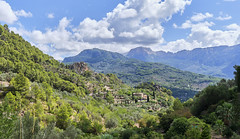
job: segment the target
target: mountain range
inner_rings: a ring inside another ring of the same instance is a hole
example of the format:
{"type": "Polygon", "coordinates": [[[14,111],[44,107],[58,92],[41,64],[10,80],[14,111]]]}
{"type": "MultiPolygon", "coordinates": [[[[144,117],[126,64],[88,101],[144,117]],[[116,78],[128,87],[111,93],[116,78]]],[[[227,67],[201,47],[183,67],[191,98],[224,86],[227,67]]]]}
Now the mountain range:
{"type": "Polygon", "coordinates": [[[130,85],[134,86],[140,83],[145,82],[154,82],[159,83],[163,86],[170,88],[173,92],[173,95],[182,99],[183,100],[190,97],[193,97],[196,92],[197,91],[201,90],[211,83],[215,83],[220,79],[213,77],[180,70],[164,64],[159,63],[147,62],[127,57],[121,54],[117,53],[94,48],[95,49],[89,49],[83,51],[77,55],[72,57],[68,57],[63,60],[63,63],[69,64],[82,61],[88,63],[92,70],[99,73],[113,73],[117,75],[122,81],[130,85]]]}
{"type": "Polygon", "coordinates": [[[142,61],[151,62],[156,62],[166,64],[185,71],[188,71],[201,74],[209,75],[217,77],[226,78],[233,78],[233,74],[234,70],[233,66],[236,65],[240,65],[240,43],[239,45],[231,46],[222,46],[206,48],[200,48],[194,49],[190,51],[186,50],[180,51],[176,53],[159,51],[153,51],[149,48],[143,47],[139,47],[132,49],[125,55],[129,58],[134,58],[142,61]]]}

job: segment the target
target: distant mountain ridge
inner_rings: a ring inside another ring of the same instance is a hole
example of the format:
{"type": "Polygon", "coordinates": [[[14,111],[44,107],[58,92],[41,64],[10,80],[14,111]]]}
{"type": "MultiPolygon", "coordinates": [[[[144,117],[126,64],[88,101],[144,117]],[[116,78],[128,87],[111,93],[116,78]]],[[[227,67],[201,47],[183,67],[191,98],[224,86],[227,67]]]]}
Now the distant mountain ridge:
{"type": "MultiPolygon", "coordinates": [[[[83,51],[77,55],[72,57],[68,57],[63,60],[63,63],[73,63],[82,61],[88,63],[91,68],[95,71],[99,73],[113,73],[117,75],[121,80],[130,85],[138,85],[139,83],[152,81],[160,84],[167,87],[176,92],[181,92],[174,96],[180,97],[193,97],[196,92],[204,88],[208,85],[217,81],[219,81],[219,79],[208,76],[202,75],[180,70],[166,65],[165,64],[148,62],[141,61],[136,59],[128,58],[118,53],[111,52],[99,49],[93,48],[95,49],[89,49],[83,51]],[[180,94],[183,92],[189,92],[185,94],[180,94]]],[[[151,53],[148,48],[147,52],[151,53]]]]}
{"type": "Polygon", "coordinates": [[[139,47],[133,49],[128,52],[126,56],[130,58],[134,58],[142,61],[149,62],[156,62],[166,64],[182,70],[202,74],[226,78],[233,78],[233,74],[234,70],[233,66],[236,65],[240,65],[240,43],[239,45],[231,46],[223,46],[204,48],[197,48],[190,51],[186,50],[180,51],[176,53],[167,52],[159,51],[153,51],[149,48],[139,47]]]}
{"type": "Polygon", "coordinates": [[[83,51],[77,55],[76,56],[68,57],[64,58],[63,63],[69,63],[80,62],[85,61],[89,63],[96,62],[94,63],[104,61],[111,59],[118,60],[116,59],[126,61],[128,58],[118,53],[114,52],[110,52],[102,50],[97,48],[92,48],[94,49],[88,49],[83,51]],[[79,61],[80,60],[82,61],[79,61]]]}

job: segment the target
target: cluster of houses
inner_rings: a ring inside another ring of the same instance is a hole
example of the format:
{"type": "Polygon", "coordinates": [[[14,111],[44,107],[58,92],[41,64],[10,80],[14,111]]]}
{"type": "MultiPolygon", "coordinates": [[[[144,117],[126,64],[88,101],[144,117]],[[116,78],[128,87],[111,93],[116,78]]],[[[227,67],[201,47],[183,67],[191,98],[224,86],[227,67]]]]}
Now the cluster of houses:
{"type": "MultiPolygon", "coordinates": [[[[125,98],[127,97],[123,95],[119,95],[115,93],[113,93],[114,100],[114,104],[129,104],[139,102],[148,102],[149,100],[149,96],[144,94],[145,93],[133,93],[131,98],[125,98]]],[[[106,99],[107,93],[108,92],[100,92],[96,94],[90,94],[90,96],[104,98],[102,99],[106,99]]]]}

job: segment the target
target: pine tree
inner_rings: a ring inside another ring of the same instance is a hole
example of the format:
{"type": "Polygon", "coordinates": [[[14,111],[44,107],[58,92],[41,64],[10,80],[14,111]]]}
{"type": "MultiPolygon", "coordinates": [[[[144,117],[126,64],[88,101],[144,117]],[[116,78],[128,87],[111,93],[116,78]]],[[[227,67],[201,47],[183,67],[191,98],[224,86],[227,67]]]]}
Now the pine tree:
{"type": "Polygon", "coordinates": [[[234,66],[234,67],[236,71],[234,72],[235,76],[235,82],[238,88],[238,92],[240,92],[240,66],[234,66]]]}
{"type": "Polygon", "coordinates": [[[203,128],[203,130],[201,134],[201,139],[211,139],[211,129],[209,125],[205,124],[203,128]]]}
{"type": "Polygon", "coordinates": [[[70,122],[70,118],[71,114],[69,111],[69,109],[66,104],[62,104],[57,114],[57,119],[56,126],[61,129],[66,129],[68,126],[70,122]]]}
{"type": "Polygon", "coordinates": [[[21,73],[19,74],[14,78],[12,79],[10,83],[12,87],[13,86],[15,90],[16,91],[18,91],[22,93],[20,94],[26,95],[29,91],[30,86],[30,82],[28,78],[27,78],[21,73]]]}

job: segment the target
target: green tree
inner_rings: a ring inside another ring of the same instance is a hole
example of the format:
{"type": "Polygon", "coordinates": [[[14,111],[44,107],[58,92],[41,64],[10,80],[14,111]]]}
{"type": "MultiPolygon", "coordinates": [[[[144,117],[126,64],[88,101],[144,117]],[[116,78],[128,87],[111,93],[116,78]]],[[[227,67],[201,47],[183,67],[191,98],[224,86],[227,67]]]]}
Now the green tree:
{"type": "Polygon", "coordinates": [[[183,108],[183,104],[181,102],[177,97],[174,101],[173,105],[173,109],[176,111],[177,110],[179,110],[183,108]]]}
{"type": "Polygon", "coordinates": [[[103,126],[103,125],[96,121],[94,122],[93,123],[93,128],[92,126],[93,132],[93,133],[97,135],[98,134],[102,133],[103,129],[102,130],[103,126]]]}
{"type": "Polygon", "coordinates": [[[106,98],[107,102],[111,104],[114,103],[114,98],[112,94],[108,92],[106,95],[106,98]]]}
{"type": "Polygon", "coordinates": [[[214,127],[213,127],[216,132],[221,135],[222,135],[223,132],[225,127],[224,122],[221,120],[217,120],[215,123],[214,127]]]}
{"type": "Polygon", "coordinates": [[[16,96],[14,95],[10,92],[8,92],[5,97],[4,100],[5,100],[4,103],[5,109],[6,111],[11,110],[9,111],[13,110],[13,111],[18,109],[16,103],[16,96]]]}
{"type": "Polygon", "coordinates": [[[88,133],[92,133],[93,129],[91,120],[90,120],[85,116],[87,115],[82,115],[79,122],[78,121],[77,127],[81,129],[83,132],[88,133]]]}
{"type": "Polygon", "coordinates": [[[25,95],[26,94],[29,92],[30,84],[30,83],[29,79],[25,77],[21,72],[20,74],[19,74],[14,78],[12,79],[10,83],[11,85],[12,86],[13,86],[15,90],[21,92],[21,94],[25,95]]]}
{"type": "Polygon", "coordinates": [[[172,114],[167,114],[163,115],[160,119],[160,126],[162,130],[163,128],[164,132],[167,132],[169,129],[171,124],[176,117],[177,119],[177,116],[172,114]]]}
{"type": "Polygon", "coordinates": [[[174,119],[173,123],[172,123],[170,128],[169,131],[168,130],[165,137],[168,138],[174,137],[176,135],[184,135],[189,128],[190,128],[190,124],[186,118],[185,117],[181,117],[181,118],[174,119]]]}
{"type": "Polygon", "coordinates": [[[54,131],[56,124],[55,122],[52,123],[48,124],[47,127],[41,129],[38,133],[36,137],[38,139],[49,139],[56,138],[56,139],[60,138],[60,137],[59,133],[56,133],[55,129],[54,131]]]}
{"type": "Polygon", "coordinates": [[[136,134],[136,132],[132,129],[126,129],[128,130],[124,130],[121,134],[122,139],[130,139],[131,137],[132,136],[136,134]]]}
{"type": "Polygon", "coordinates": [[[40,87],[39,88],[38,84],[33,84],[31,88],[32,88],[31,91],[34,95],[36,99],[46,100],[44,99],[46,99],[46,95],[44,90],[40,87]]]}
{"type": "Polygon", "coordinates": [[[223,120],[226,125],[230,125],[232,121],[233,117],[233,107],[231,103],[224,102],[223,104],[217,107],[216,112],[219,116],[219,118],[223,120]]]}
{"type": "Polygon", "coordinates": [[[9,29],[7,24],[3,24],[5,25],[3,26],[6,31],[9,32],[9,29]]]}
{"type": "Polygon", "coordinates": [[[14,110],[12,111],[11,109],[5,110],[1,103],[0,105],[0,138],[2,139],[6,139],[10,138],[10,137],[14,131],[15,124],[16,118],[17,120],[17,116],[14,112],[14,110]]]}
{"type": "Polygon", "coordinates": [[[235,82],[238,88],[238,92],[240,92],[240,66],[234,66],[234,67],[236,71],[234,72],[235,76],[235,82]]]}
{"type": "Polygon", "coordinates": [[[198,93],[195,97],[193,105],[191,108],[191,113],[192,111],[193,115],[198,116],[200,115],[202,111],[206,110],[212,105],[216,104],[220,101],[223,100],[227,100],[233,96],[229,93],[229,89],[227,84],[220,84],[218,85],[213,85],[209,86],[202,91],[198,93]]]}
{"type": "Polygon", "coordinates": [[[106,128],[114,128],[118,126],[118,120],[113,118],[110,118],[106,120],[105,125],[106,128]]]}
{"type": "Polygon", "coordinates": [[[40,118],[44,115],[44,111],[41,101],[38,100],[34,106],[34,112],[35,116],[40,118]]]}
{"type": "Polygon", "coordinates": [[[189,128],[191,129],[187,130],[185,134],[187,139],[199,139],[201,136],[201,130],[200,130],[197,128],[189,128]]]}
{"type": "Polygon", "coordinates": [[[200,139],[211,139],[211,129],[209,125],[205,124],[202,130],[201,137],[200,139]]]}
{"type": "Polygon", "coordinates": [[[51,107],[53,102],[53,97],[52,99],[53,95],[53,88],[50,86],[51,85],[45,82],[43,82],[42,85],[44,90],[46,94],[46,100],[48,108],[49,113],[51,111],[51,107]]]}
{"type": "Polygon", "coordinates": [[[19,118],[14,129],[14,134],[13,132],[12,138],[21,139],[34,139],[38,133],[40,129],[39,122],[39,120],[31,116],[29,112],[27,112],[23,117],[19,117],[19,118]]]}
{"type": "Polygon", "coordinates": [[[67,127],[66,131],[65,129],[64,132],[60,135],[61,137],[59,138],[66,139],[72,139],[82,138],[84,137],[78,135],[83,135],[83,132],[79,129],[72,125],[72,126],[67,127]]]}
{"type": "Polygon", "coordinates": [[[61,129],[65,129],[69,126],[70,122],[70,118],[71,114],[69,111],[69,106],[68,108],[66,104],[62,104],[60,107],[58,113],[57,111],[56,121],[57,119],[56,126],[61,129]]]}

